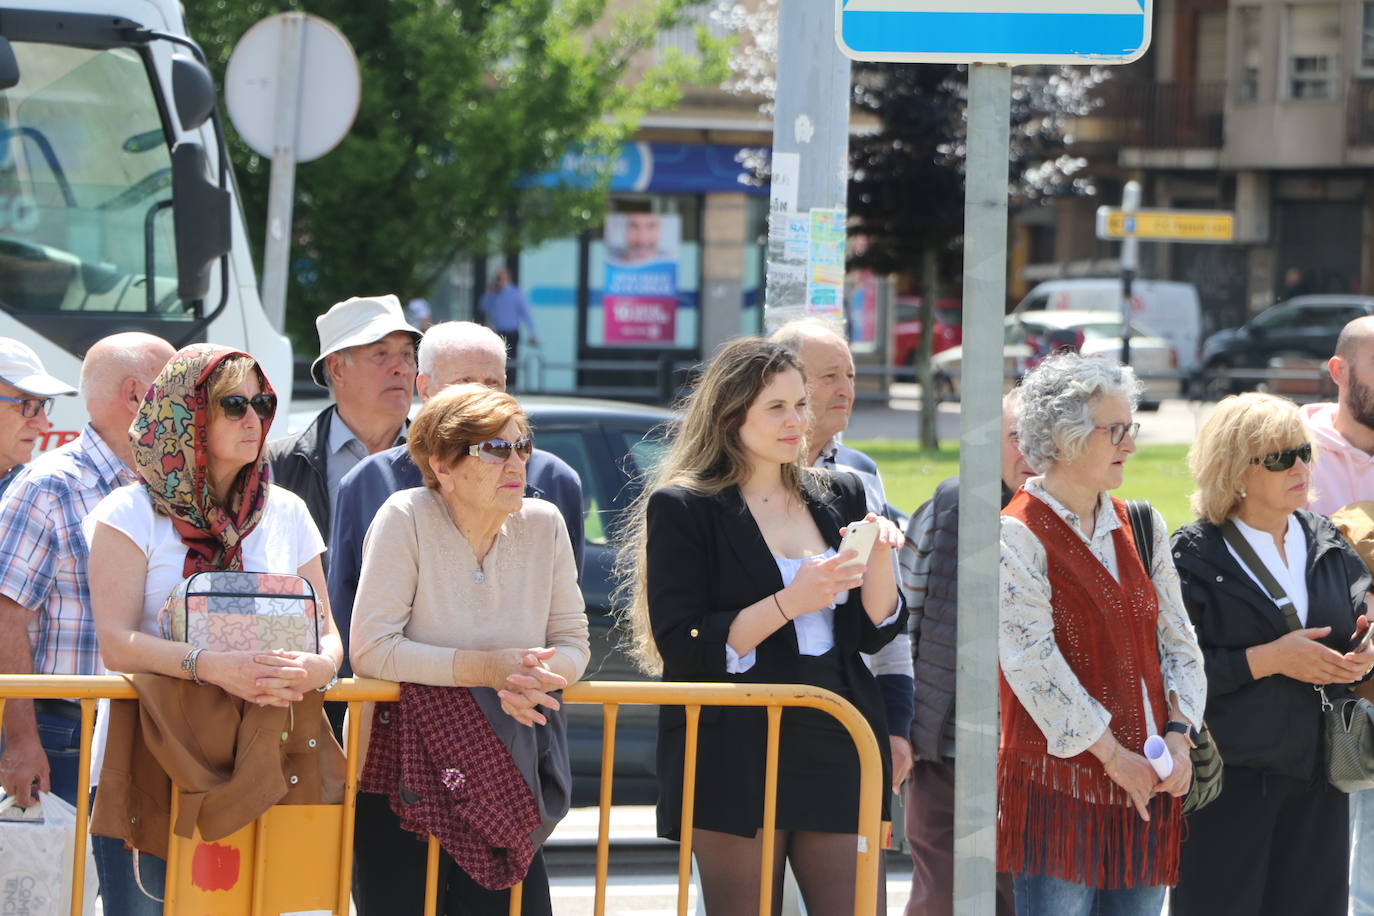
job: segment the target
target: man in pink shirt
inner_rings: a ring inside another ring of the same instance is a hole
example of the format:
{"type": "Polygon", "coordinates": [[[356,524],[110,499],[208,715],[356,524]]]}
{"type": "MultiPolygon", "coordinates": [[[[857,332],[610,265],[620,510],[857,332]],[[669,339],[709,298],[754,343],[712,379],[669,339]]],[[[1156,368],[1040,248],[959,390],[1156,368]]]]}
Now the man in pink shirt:
{"type": "MultiPolygon", "coordinates": [[[[1301,411],[1317,452],[1312,469],[1312,495],[1307,508],[1328,515],[1353,502],[1374,499],[1374,315],[1349,321],[1339,336],[1334,354],[1328,362],[1329,372],[1338,389],[1338,402],[1306,405],[1301,411]]],[[[1355,916],[1374,916],[1374,789],[1351,794],[1352,864],[1350,879],[1351,913],[1355,916]]]]}
{"type": "Polygon", "coordinates": [[[1374,315],[1349,321],[1339,336],[1335,352],[1327,365],[1339,392],[1337,404],[1311,404],[1303,408],[1303,415],[1319,455],[1312,470],[1313,497],[1307,508],[1328,515],[1355,501],[1374,499],[1374,315]]]}

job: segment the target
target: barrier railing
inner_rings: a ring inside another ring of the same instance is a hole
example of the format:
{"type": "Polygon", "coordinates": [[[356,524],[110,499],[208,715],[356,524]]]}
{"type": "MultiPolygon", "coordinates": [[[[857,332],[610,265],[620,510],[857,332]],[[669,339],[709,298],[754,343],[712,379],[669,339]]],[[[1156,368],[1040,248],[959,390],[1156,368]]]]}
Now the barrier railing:
{"type": "MultiPolygon", "coordinates": [[[[840,721],[856,745],[860,765],[860,780],[854,913],[869,916],[876,909],[881,849],[882,764],[879,747],[869,725],[855,707],[833,692],[805,685],[719,684],[591,681],[574,685],[564,691],[564,702],[602,704],[604,721],[598,835],[596,852],[594,913],[605,916],[616,728],[619,706],[629,704],[684,706],[686,721],[682,825],[692,825],[696,786],[696,752],[701,708],[709,706],[766,707],[768,727],[759,898],[759,913],[772,913],[771,865],[776,838],[776,805],[782,708],[803,707],[820,710],[840,721]]],[[[81,701],[81,739],[76,823],[88,823],[90,793],[89,776],[92,732],[98,698],[136,699],[132,686],[121,677],[0,675],[0,721],[6,698],[63,698],[81,701]]],[[[359,729],[350,728],[346,740],[347,765],[340,842],[341,862],[336,913],[350,912],[352,852],[358,782],[359,729]]],[[[360,719],[363,702],[398,700],[399,684],[357,677],[341,681],[327,693],[326,700],[347,702],[351,721],[360,719]]],[[[691,872],[691,830],[683,829],[679,852],[677,914],[686,916],[691,872]]],[[[432,835],[428,840],[425,916],[437,912],[439,843],[432,835]]],[[[77,830],[72,869],[72,888],[83,888],[88,834],[77,830]]],[[[175,914],[174,862],[169,861],[164,909],[175,914]]],[[[71,916],[81,916],[82,895],[73,890],[71,916]]],[[[520,913],[520,885],[511,894],[511,913],[520,913]]]]}

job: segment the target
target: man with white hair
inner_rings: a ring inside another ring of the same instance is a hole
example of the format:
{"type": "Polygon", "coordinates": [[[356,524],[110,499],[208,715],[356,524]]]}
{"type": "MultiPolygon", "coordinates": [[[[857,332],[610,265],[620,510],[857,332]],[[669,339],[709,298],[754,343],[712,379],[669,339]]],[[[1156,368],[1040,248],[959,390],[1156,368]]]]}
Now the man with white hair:
{"type": "MultiPolygon", "coordinates": [[[[349,622],[361,567],[363,539],[379,507],[397,490],[423,486],[420,471],[412,462],[406,445],[401,445],[362,460],[341,482],[330,540],[332,557],[328,572],[331,610],[347,647],[349,622]]],[[[418,391],[422,402],[452,384],[480,384],[500,392],[506,389],[505,342],[493,330],[471,322],[454,321],[434,325],[423,335],[419,349],[418,391]]],[[[526,496],[547,499],[558,507],[565,521],[580,572],[583,553],[583,512],[581,482],[575,471],[557,456],[536,447],[526,465],[526,496]]],[[[349,663],[345,652],[345,671],[349,663]]]]}
{"type": "MultiPolygon", "coordinates": [[[[82,367],[80,386],[90,420],[76,440],[39,456],[18,475],[0,505],[0,599],[0,674],[94,675],[103,673],[90,606],[87,576],[88,546],[80,528],[82,520],[106,494],[135,480],[129,428],[149,386],[174,352],[170,343],[149,334],[130,332],[105,337],[90,348],[82,367]]],[[[75,802],[80,744],[80,707],[75,701],[10,699],[5,705],[3,750],[0,754],[0,785],[22,805],[32,804],[34,788],[75,802]]],[[[36,359],[18,359],[18,342],[0,340],[0,376],[8,387],[43,395],[33,403],[76,391],[45,374],[36,359]]],[[[13,404],[16,413],[29,405],[13,404]]]]}
{"type": "MultiPolygon", "coordinates": [[[[335,403],[321,411],[310,425],[300,433],[268,443],[274,482],[303,498],[319,531],[328,535],[339,483],[362,459],[404,442],[407,417],[413,400],[416,371],[416,349],[421,333],[407,322],[398,298],[391,294],[374,297],[355,297],[336,304],[316,319],[321,349],[310,370],[316,383],[332,393],[335,403]]],[[[332,554],[327,554],[326,567],[332,562],[332,554]]]]}
{"type": "MultiPolygon", "coordinates": [[[[807,433],[808,465],[857,475],[864,484],[869,511],[882,515],[889,515],[884,488],[875,462],[868,455],[840,443],[840,436],[848,425],[853,408],[855,370],[848,343],[827,324],[815,318],[804,318],[782,325],[769,338],[796,353],[804,366],[812,416],[807,433]]],[[[903,784],[912,765],[912,752],[908,737],[914,711],[914,676],[909,637],[904,632],[875,654],[864,656],[877,680],[884,699],[892,754],[894,791],[903,784]]]]}

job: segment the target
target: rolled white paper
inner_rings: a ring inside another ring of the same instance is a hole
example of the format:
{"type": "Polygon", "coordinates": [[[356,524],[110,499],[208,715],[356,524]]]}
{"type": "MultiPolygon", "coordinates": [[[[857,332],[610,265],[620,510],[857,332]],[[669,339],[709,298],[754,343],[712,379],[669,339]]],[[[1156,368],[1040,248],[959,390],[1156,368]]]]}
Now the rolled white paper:
{"type": "Polygon", "coordinates": [[[1156,772],[1160,780],[1167,779],[1171,775],[1173,767],[1172,757],[1163,738],[1157,735],[1152,735],[1146,741],[1144,747],[1144,755],[1156,772]]]}

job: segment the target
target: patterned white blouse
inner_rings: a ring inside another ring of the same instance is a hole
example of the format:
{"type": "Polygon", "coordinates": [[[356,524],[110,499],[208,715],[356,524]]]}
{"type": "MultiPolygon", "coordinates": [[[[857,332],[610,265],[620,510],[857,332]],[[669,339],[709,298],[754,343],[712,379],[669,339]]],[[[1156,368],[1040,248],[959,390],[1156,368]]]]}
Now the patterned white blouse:
{"type": "MultiPolygon", "coordinates": [[[[1077,756],[1098,740],[1109,726],[1111,715],[1081,684],[1055,642],[1045,548],[1037,536],[1017,519],[1002,516],[998,651],[1003,673],[1016,696],[1045,735],[1050,754],[1064,758],[1077,756]]],[[[1183,716],[1196,727],[1202,720],[1206,696],[1206,683],[1201,652],[1183,603],[1163,517],[1154,510],[1153,568],[1149,571],[1159,602],[1157,636],[1164,687],[1168,696],[1176,696],[1183,716]]],[[[1026,481],[1025,490],[1055,511],[1084,542],[1113,577],[1120,581],[1113,533],[1120,525],[1107,492],[1100,493],[1093,536],[1083,535],[1080,517],[1066,508],[1045,490],[1042,476],[1026,481]]],[[[1146,695],[1147,722],[1151,722],[1149,699],[1146,695]]]]}

